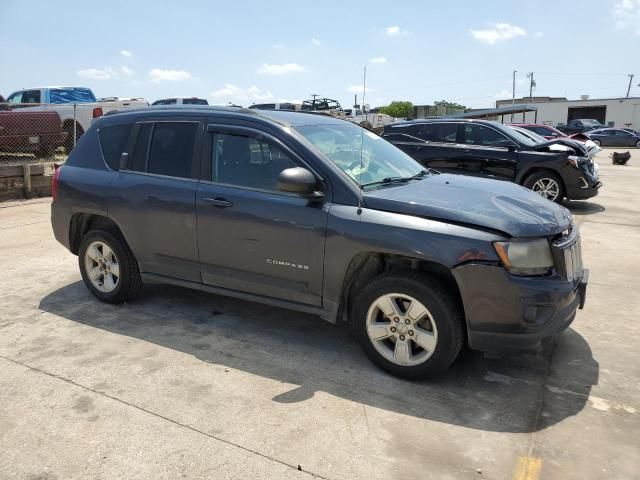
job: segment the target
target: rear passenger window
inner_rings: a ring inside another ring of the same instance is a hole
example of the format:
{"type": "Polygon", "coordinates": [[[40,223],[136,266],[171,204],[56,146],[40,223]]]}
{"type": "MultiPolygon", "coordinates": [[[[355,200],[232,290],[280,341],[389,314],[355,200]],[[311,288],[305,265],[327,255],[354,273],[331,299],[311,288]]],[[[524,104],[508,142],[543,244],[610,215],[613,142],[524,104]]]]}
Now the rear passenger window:
{"type": "Polygon", "coordinates": [[[187,122],[164,122],[156,123],[153,132],[149,154],[147,172],[150,173],[175,177],[192,178],[192,169],[194,145],[198,124],[187,122]]]}
{"type": "Polygon", "coordinates": [[[153,124],[149,123],[140,124],[134,149],[129,160],[129,169],[136,171],[145,172],[147,163],[147,155],[153,124]]]}
{"type": "Polygon", "coordinates": [[[412,127],[412,135],[424,140],[432,142],[449,143],[456,143],[457,131],[457,124],[453,123],[426,123],[424,124],[419,124],[412,127]]]}
{"type": "Polygon", "coordinates": [[[99,138],[104,158],[108,166],[113,170],[118,170],[121,154],[126,151],[127,144],[132,126],[131,124],[123,124],[104,127],[99,130],[99,138]]]}

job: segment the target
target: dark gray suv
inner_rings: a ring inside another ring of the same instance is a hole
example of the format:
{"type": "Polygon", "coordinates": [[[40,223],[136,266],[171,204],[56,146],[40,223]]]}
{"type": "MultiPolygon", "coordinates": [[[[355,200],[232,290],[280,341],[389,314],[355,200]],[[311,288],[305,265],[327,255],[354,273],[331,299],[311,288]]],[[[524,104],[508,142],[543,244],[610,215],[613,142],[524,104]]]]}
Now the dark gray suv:
{"type": "Polygon", "coordinates": [[[579,233],[566,209],[512,183],[430,172],[386,140],[351,123],[318,114],[201,107],[157,107],[102,117],[85,133],[64,166],[56,171],[53,184],[52,224],[56,238],[79,258],[80,272],[89,290],[100,300],[113,303],[131,300],[146,282],[162,282],[316,314],[331,322],[349,322],[366,354],[383,369],[405,378],[421,378],[444,370],[455,360],[463,345],[496,355],[536,347],[569,326],[584,302],[588,272],[582,268],[579,233]]]}

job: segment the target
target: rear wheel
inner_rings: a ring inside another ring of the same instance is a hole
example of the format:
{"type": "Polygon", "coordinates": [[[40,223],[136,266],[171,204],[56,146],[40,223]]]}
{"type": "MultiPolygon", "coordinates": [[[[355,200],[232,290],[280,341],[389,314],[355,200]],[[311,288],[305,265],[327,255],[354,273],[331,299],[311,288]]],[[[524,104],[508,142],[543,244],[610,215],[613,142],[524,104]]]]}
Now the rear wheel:
{"type": "Polygon", "coordinates": [[[121,235],[104,230],[93,230],[84,236],[81,242],[78,255],[80,271],[86,285],[93,295],[102,301],[109,303],[122,303],[136,296],[142,287],[142,283],[136,259],[121,235]]]}
{"type": "Polygon", "coordinates": [[[635,148],[640,148],[640,140],[638,140],[635,145],[637,147],[635,148]]]}
{"type": "Polygon", "coordinates": [[[358,295],[353,306],[351,320],[356,337],[368,357],[379,367],[396,376],[411,379],[427,378],[446,370],[459,354],[464,340],[462,311],[458,303],[446,289],[429,277],[408,273],[404,275],[383,275],[374,279],[358,295]]]}
{"type": "Polygon", "coordinates": [[[553,202],[560,203],[564,197],[565,194],[562,182],[558,176],[555,173],[548,171],[534,173],[525,179],[523,186],[530,189],[541,196],[553,202]]]}

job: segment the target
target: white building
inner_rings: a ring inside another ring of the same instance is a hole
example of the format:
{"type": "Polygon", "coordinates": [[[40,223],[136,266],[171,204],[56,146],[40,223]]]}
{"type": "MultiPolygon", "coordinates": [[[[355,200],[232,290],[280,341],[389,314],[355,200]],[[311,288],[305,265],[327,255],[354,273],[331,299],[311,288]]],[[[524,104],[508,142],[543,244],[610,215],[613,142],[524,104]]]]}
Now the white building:
{"type": "MultiPolygon", "coordinates": [[[[567,123],[573,119],[584,118],[595,119],[606,125],[624,128],[626,127],[640,130],[640,97],[624,98],[590,99],[584,95],[581,100],[568,100],[561,98],[539,97],[533,97],[533,102],[527,97],[514,100],[516,104],[523,104],[534,105],[538,108],[537,113],[537,122],[554,126],[567,123]]],[[[528,112],[515,115],[513,121],[519,123],[536,123],[536,112],[528,112]]],[[[496,102],[496,107],[509,107],[512,103],[512,99],[500,100],[496,102]]],[[[505,114],[505,123],[511,120],[509,118],[505,114]]]]}

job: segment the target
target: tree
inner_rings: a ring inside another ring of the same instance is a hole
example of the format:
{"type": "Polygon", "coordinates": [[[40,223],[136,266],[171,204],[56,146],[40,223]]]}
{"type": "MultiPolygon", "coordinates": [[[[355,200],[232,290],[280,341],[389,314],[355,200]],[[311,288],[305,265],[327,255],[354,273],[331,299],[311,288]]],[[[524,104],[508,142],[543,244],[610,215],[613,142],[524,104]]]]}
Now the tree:
{"type": "Polygon", "coordinates": [[[381,107],[379,111],[384,114],[386,114],[396,118],[403,118],[412,117],[414,112],[414,107],[411,101],[393,101],[387,106],[381,107]]]}
{"type": "Polygon", "coordinates": [[[453,102],[449,102],[445,100],[434,102],[434,106],[438,110],[443,110],[447,113],[453,112],[458,110],[463,112],[466,110],[466,106],[453,102]]]}

